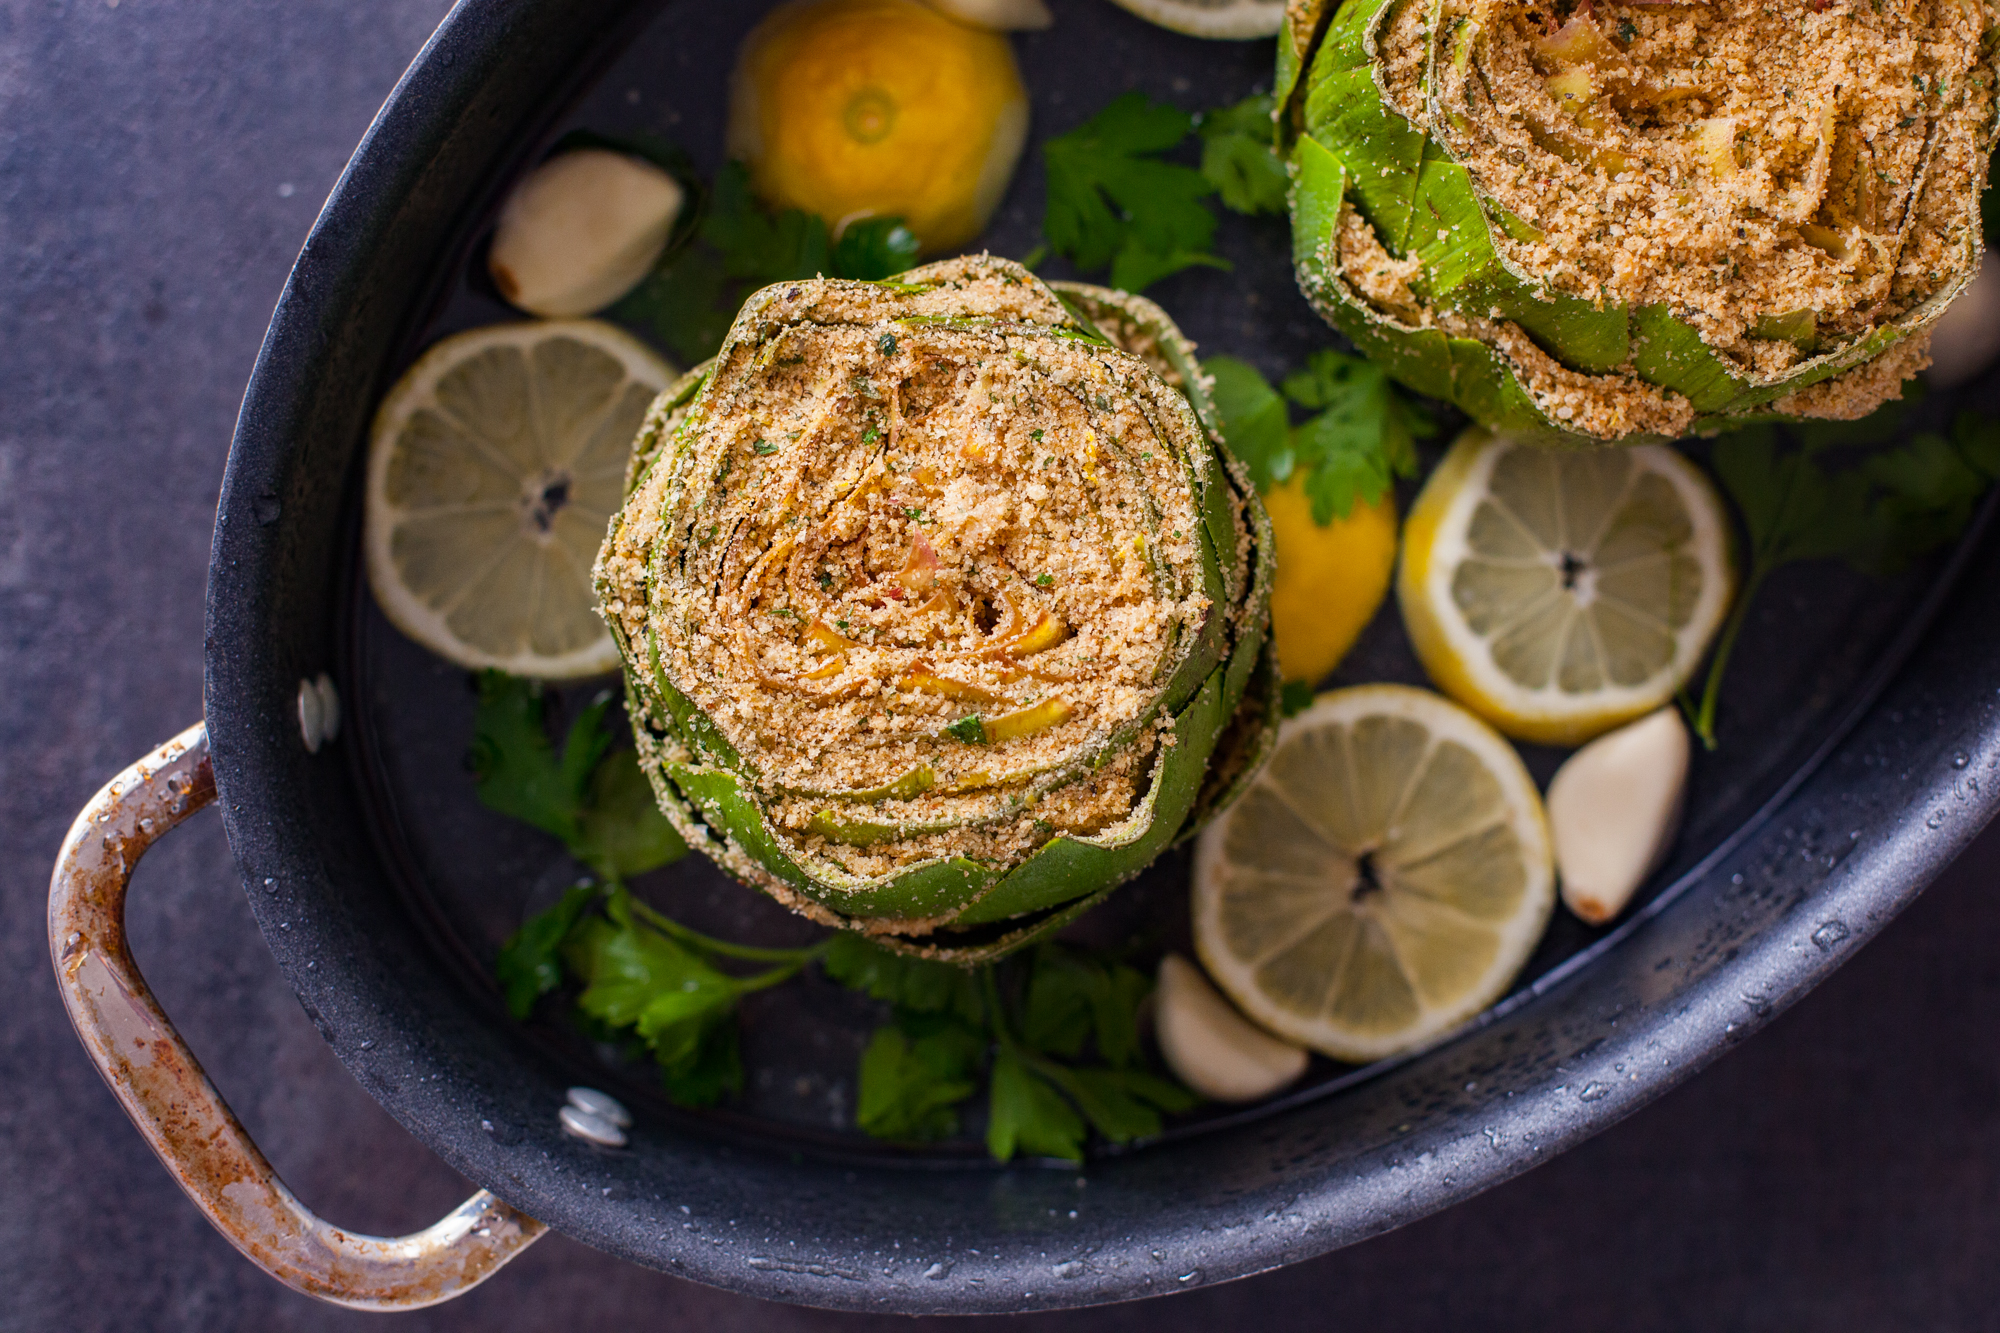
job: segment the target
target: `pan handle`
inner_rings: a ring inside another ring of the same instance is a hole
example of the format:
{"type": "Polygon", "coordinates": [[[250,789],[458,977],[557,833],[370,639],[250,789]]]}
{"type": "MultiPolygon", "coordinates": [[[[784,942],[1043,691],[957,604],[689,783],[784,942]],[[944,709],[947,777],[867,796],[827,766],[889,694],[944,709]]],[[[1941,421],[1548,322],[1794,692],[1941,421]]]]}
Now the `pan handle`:
{"type": "Polygon", "coordinates": [[[155,1000],[127,948],[123,911],[132,868],[155,839],[217,799],[206,729],[198,723],[107,783],[80,813],[63,845],[52,877],[48,913],[50,948],[66,1008],[84,1047],[146,1141],[213,1225],[254,1264],[295,1290],[334,1304],[373,1311],[411,1310],[448,1300],[476,1286],[542,1235],[546,1227],[482,1189],[432,1227],[392,1239],[357,1235],[330,1226],[293,1196],[233,1114],[155,1000]]]}

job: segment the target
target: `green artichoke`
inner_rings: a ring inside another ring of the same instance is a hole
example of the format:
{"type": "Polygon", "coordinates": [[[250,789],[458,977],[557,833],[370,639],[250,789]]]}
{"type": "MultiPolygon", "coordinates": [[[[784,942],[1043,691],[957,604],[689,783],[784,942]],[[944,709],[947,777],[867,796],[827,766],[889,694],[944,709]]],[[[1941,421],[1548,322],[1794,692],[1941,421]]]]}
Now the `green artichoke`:
{"type": "Polygon", "coordinates": [[[1580,0],[1294,0],[1279,50],[1280,139],[1291,165],[1295,265],[1302,288],[1321,314],[1412,389],[1456,403],[1487,426],[1540,442],[1572,446],[1655,441],[1762,420],[1865,415],[1927,363],[1928,328],[1980,268],[1980,199],[1995,134],[1993,54],[1981,5],[1892,0],[1772,7],[1758,0],[1596,3],[1580,0]]]}
{"type": "Polygon", "coordinates": [[[625,661],[630,717],[661,807],[693,848],[798,912],[911,951],[968,962],[995,956],[1077,914],[1188,834],[1250,777],[1275,732],[1277,680],[1266,648],[1272,539],[1255,493],[1223,448],[1192,348],[1155,304],[1120,292],[1044,283],[1019,265],[983,256],[922,267],[889,282],[797,281],[766,288],[746,302],[716,358],[660,395],[636,442],[625,498],[597,562],[597,594],[625,661]]]}

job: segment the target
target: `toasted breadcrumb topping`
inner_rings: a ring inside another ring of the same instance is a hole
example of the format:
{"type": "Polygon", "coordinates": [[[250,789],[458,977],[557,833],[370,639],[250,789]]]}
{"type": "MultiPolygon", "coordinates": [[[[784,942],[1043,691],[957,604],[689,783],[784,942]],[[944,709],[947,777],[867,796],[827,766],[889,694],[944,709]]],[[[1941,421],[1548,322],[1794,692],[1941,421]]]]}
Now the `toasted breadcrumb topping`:
{"type": "Polygon", "coordinates": [[[1048,293],[966,260],[944,296],[874,284],[818,282],[766,289],[738,319],[757,336],[732,340],[697,398],[673,408],[657,404],[628,502],[599,561],[605,609],[634,663],[649,661],[737,753],[774,830],[797,856],[853,877],[875,877],[950,855],[1004,867],[1059,834],[1091,835],[1135,816],[1172,729],[1162,701],[1234,591],[1203,575],[1217,566],[1198,496],[1215,463],[1193,410],[1141,358],[1083,337],[1048,293]]]}
{"type": "MultiPolygon", "coordinates": [[[[1978,207],[1995,130],[1994,0],[1661,0],[1643,4],[1565,0],[1405,0],[1387,10],[1370,43],[1384,100],[1463,165],[1494,224],[1489,230],[1505,265],[1540,289],[1604,306],[1664,307],[1750,382],[1775,383],[1809,359],[1839,352],[1932,302],[1935,309],[1977,269],[1978,207]]],[[[1692,415],[1678,398],[1614,373],[1565,386],[1554,361],[1539,365],[1516,345],[1500,349],[1537,402],[1554,401],[1561,424],[1608,438],[1626,421],[1669,434],[1692,415]]],[[[1417,257],[1397,259],[1365,217],[1343,215],[1338,245],[1341,274],[1363,302],[1402,325],[1469,333],[1490,311],[1431,311],[1417,257]]],[[[1901,351],[1789,395],[1779,410],[1816,415],[1862,415],[1925,362],[1920,336],[1901,351]]]]}

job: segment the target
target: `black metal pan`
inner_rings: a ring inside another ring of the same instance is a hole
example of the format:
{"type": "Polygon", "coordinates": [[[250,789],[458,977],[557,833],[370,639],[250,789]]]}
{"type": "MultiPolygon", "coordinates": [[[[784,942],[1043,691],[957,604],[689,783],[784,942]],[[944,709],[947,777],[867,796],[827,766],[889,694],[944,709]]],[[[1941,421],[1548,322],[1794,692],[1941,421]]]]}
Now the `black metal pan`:
{"type": "MultiPolygon", "coordinates": [[[[1699,768],[1686,834],[1646,904],[1609,932],[1559,925],[1510,997],[1442,1047],[1368,1070],[1324,1066],[1275,1104],[1193,1120],[1158,1140],[1072,1168],[880,1149],[839,1129],[825,1107],[857,1045],[840,1046],[843,1018],[776,1009],[760,1018],[779,1079],[727,1113],[680,1113],[581,1045],[509,1020],[487,973],[492,945],[532,906],[551,854],[487,822],[457,764],[471,707],[462,679],[389,631],[359,582],[359,460],[376,400],[425,342],[452,328],[508,316],[473,276],[484,229],[509,180],[568,128],[665,130],[712,168],[732,44],[765,7],[596,0],[462,0],[397,86],[329,199],[291,275],[252,375],[224,480],[209,575],[204,722],[111,783],[77,821],[51,890],[51,946],[78,1031],[142,1130],[209,1216],[252,1258],[303,1291],[364,1308],[410,1308],[464,1291],[549,1227],[638,1263],[772,1299],[870,1311],[983,1312],[1078,1306],[1183,1290],[1291,1263],[1396,1227],[1524,1171],[1627,1115],[1766,1023],[1885,925],[1986,822],[2000,793],[2000,551],[1978,538],[1894,585],[1815,568],[1775,582],[1738,652],[1726,745],[1699,768]],[[483,1190],[420,1236],[378,1241],[332,1229],[285,1192],[152,1002],[122,943],[123,886],[146,844],[211,801],[218,802],[249,900],[273,953],[327,1042],[374,1098],[483,1190]],[[625,1149],[596,1149],[560,1131],[556,1111],[576,1082],[613,1086],[640,1111],[625,1149]],[[829,1035],[818,1057],[787,1050],[813,1020],[829,1035]],[[344,718],[329,725],[323,674],[344,718]]],[[[1069,127],[1128,86],[1196,108],[1236,99],[1268,76],[1268,45],[1203,44],[1153,30],[1099,0],[1069,0],[1052,32],[1019,39],[1040,137],[1069,127]]],[[[1221,238],[1236,272],[1178,276],[1154,291],[1202,344],[1279,369],[1333,339],[1292,289],[1282,223],[1231,220],[1221,238]]],[[[745,929],[783,929],[756,900],[684,868],[658,891],[711,902],[745,929]]],[[[1041,197],[1033,166],[1023,171],[985,242],[1012,255],[1032,246],[1041,197]]],[[[1418,677],[1390,615],[1371,630],[1341,678],[1418,677]]],[[[1172,913],[1186,870],[1170,860],[1131,891],[1126,911],[1172,913]]],[[[1917,424],[2000,396],[1985,382],[1924,404],[1917,424]]],[[[1541,778],[1555,756],[1528,754],[1541,778]]]]}

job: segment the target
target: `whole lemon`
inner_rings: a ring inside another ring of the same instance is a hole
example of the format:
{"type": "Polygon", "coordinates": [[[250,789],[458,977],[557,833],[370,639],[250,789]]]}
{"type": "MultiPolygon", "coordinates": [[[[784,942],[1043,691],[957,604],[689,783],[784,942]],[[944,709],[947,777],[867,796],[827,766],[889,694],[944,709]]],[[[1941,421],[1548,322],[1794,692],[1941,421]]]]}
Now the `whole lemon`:
{"type": "Polygon", "coordinates": [[[728,142],[729,153],[747,163],[757,192],[774,205],[817,213],[835,229],[861,217],[900,217],[928,253],[954,250],[977,237],[1000,200],[1025,144],[1029,103],[1007,38],[952,20],[916,0],[793,0],[772,12],[745,39],[734,75],[728,142]]]}
{"type": "Polygon", "coordinates": [[[1301,474],[1295,473],[1285,484],[1273,487],[1263,498],[1274,531],[1277,559],[1271,602],[1272,634],[1282,679],[1314,684],[1333,670],[1380,607],[1390,585],[1396,554],[1397,517],[1393,496],[1385,493],[1374,505],[1356,501],[1347,515],[1322,526],[1314,523],[1311,499],[1304,493],[1301,474]]]}

